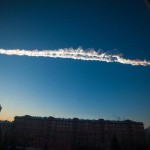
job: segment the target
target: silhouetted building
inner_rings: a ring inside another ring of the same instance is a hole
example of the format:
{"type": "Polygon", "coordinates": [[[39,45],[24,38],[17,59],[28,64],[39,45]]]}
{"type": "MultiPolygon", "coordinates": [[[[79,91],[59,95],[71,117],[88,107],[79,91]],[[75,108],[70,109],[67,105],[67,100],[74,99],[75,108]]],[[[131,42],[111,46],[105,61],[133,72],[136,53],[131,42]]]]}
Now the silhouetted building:
{"type": "Polygon", "coordinates": [[[149,150],[150,150],[150,127],[146,129],[145,128],[146,135],[146,139],[149,150]]]}
{"type": "Polygon", "coordinates": [[[102,119],[96,120],[84,120],[76,118],[70,119],[59,118],[49,117],[40,117],[24,116],[19,117],[15,117],[13,131],[13,136],[18,146],[38,147],[45,148],[50,148],[66,150],[105,150],[111,150],[111,147],[114,137],[118,140],[118,146],[122,150],[144,150],[146,145],[145,134],[143,123],[139,122],[134,122],[129,120],[121,121],[111,121],[102,119]]]}
{"type": "Polygon", "coordinates": [[[5,141],[5,138],[9,138],[10,136],[11,131],[12,127],[12,122],[8,121],[0,121],[0,137],[1,141],[0,139],[1,143],[4,139],[5,141]]]}

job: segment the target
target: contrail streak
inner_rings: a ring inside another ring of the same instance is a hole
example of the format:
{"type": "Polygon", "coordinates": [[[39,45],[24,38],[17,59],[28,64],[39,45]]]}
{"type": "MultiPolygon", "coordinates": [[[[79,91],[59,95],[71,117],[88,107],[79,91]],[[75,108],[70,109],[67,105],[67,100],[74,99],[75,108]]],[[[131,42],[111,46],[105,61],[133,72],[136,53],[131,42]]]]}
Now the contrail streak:
{"type": "Polygon", "coordinates": [[[67,58],[80,60],[93,61],[113,62],[119,62],[117,63],[127,64],[135,66],[142,65],[142,66],[146,66],[150,65],[150,61],[135,59],[126,59],[121,56],[121,55],[116,54],[111,54],[103,52],[98,52],[93,49],[88,50],[84,50],[81,48],[74,49],[72,48],[64,48],[66,49],[50,50],[40,50],[42,51],[36,50],[29,50],[11,49],[13,50],[0,49],[0,54],[11,55],[25,56],[42,57],[60,58],[67,58]]]}

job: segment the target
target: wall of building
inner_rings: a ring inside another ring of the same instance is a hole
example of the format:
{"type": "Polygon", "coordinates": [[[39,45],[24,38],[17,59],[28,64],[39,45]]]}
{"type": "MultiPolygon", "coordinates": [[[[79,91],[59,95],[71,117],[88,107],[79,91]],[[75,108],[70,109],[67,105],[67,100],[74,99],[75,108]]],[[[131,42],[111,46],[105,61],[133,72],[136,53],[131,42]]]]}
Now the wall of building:
{"type": "Polygon", "coordinates": [[[146,139],[147,145],[149,149],[150,150],[150,126],[149,128],[145,130],[146,135],[146,139]]]}
{"type": "Polygon", "coordinates": [[[99,150],[111,150],[112,146],[112,140],[114,135],[118,141],[118,144],[122,150],[136,150],[145,148],[145,134],[144,130],[143,123],[139,122],[134,122],[129,120],[123,121],[112,121],[100,119],[98,120],[82,120],[77,118],[71,119],[67,119],[48,117],[49,118],[43,117],[21,116],[23,117],[15,117],[13,131],[13,135],[16,140],[17,145],[23,146],[24,145],[30,147],[43,147],[47,148],[47,147],[51,148],[69,150],[77,149],[78,150],[86,150],[90,149],[99,150]]]}
{"type": "Polygon", "coordinates": [[[12,122],[6,121],[0,121],[0,146],[5,140],[9,140],[11,132],[12,126],[12,122]]]}

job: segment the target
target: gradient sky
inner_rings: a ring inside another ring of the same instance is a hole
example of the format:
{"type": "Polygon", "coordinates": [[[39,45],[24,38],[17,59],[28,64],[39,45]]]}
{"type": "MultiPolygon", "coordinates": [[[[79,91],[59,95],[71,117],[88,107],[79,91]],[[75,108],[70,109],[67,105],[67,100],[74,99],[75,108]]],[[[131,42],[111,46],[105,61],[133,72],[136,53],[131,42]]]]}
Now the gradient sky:
{"type": "MultiPolygon", "coordinates": [[[[70,118],[76,117],[83,118],[96,119],[100,118],[117,120],[128,119],[144,122],[146,127],[150,125],[150,66],[134,66],[116,63],[112,63],[55,58],[34,57],[20,56],[14,56],[0,55],[0,103],[3,108],[0,117],[2,119],[11,119],[17,115],[52,116],[70,118]]],[[[101,49],[105,52],[116,54],[122,54],[125,58],[146,60],[150,60],[150,10],[144,0],[86,0],[0,0],[0,48],[7,49],[36,49],[41,50],[45,49],[74,48],[83,47],[84,49],[93,48],[97,50],[101,49]]]]}

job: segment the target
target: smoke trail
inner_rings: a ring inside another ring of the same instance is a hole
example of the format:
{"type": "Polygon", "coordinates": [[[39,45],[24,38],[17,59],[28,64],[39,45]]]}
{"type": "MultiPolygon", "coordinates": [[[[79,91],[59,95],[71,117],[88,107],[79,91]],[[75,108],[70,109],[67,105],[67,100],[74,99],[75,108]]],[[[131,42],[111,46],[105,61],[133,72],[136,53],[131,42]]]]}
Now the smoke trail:
{"type": "Polygon", "coordinates": [[[139,59],[134,60],[128,59],[123,58],[121,55],[115,54],[117,55],[111,54],[106,53],[98,52],[93,49],[86,51],[81,48],[74,49],[72,48],[64,48],[66,49],[50,50],[41,50],[43,51],[35,50],[29,50],[11,49],[13,50],[0,49],[0,54],[12,55],[25,56],[47,57],[56,58],[66,58],[82,60],[91,61],[97,61],[112,62],[116,62],[124,64],[127,64],[135,66],[142,65],[142,66],[146,66],[150,65],[150,61],[142,60],[137,60],[139,59]]]}

